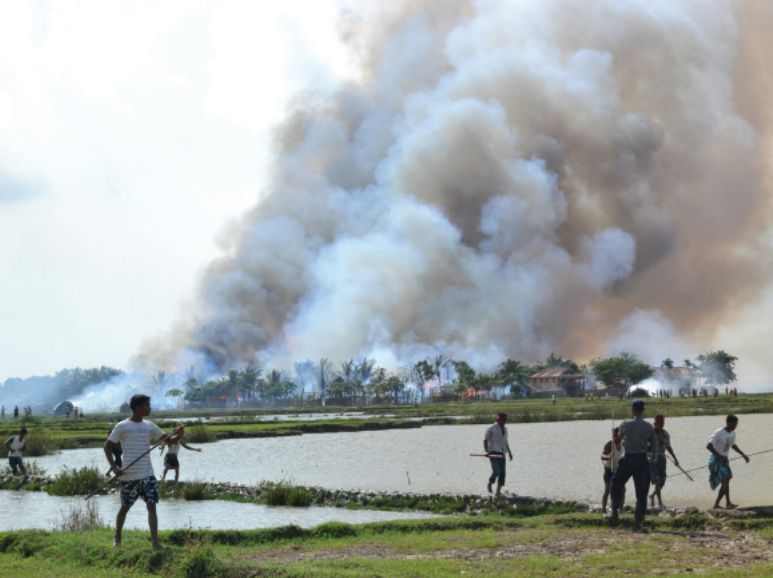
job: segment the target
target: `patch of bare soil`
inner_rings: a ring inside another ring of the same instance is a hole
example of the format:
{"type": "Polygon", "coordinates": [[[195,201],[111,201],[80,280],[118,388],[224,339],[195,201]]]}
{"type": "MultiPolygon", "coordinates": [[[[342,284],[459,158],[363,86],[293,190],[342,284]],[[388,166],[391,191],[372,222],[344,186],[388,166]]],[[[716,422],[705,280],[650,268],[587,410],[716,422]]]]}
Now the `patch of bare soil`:
{"type": "Polygon", "coordinates": [[[698,574],[718,568],[732,568],[773,562],[773,541],[757,536],[752,532],[740,532],[730,531],[721,533],[678,531],[656,531],[641,533],[621,529],[608,531],[561,532],[551,535],[550,539],[524,543],[514,537],[512,545],[489,548],[458,546],[434,551],[406,552],[401,548],[375,541],[358,541],[347,547],[328,550],[307,549],[298,545],[244,553],[242,559],[258,563],[284,563],[363,558],[418,559],[462,559],[472,562],[485,560],[523,558],[534,556],[551,556],[566,560],[580,559],[588,555],[618,554],[626,548],[652,541],[661,549],[665,558],[676,555],[686,563],[677,570],[665,569],[661,571],[650,569],[649,573],[664,574],[688,571],[698,574]]]}

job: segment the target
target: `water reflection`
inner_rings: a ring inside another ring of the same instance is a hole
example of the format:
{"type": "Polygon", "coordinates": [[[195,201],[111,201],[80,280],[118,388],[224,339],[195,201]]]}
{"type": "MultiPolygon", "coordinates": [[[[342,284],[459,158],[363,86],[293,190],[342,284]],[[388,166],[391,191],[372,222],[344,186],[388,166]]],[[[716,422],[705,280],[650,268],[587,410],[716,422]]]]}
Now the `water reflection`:
{"type": "MultiPolygon", "coordinates": [[[[303,527],[312,527],[326,522],[367,523],[371,522],[434,517],[428,514],[346,510],[342,508],[323,508],[319,507],[301,508],[277,507],[221,501],[188,502],[183,500],[162,500],[158,506],[159,528],[163,530],[182,528],[241,529],[267,528],[293,524],[303,527]]],[[[72,504],[84,505],[83,497],[64,498],[49,496],[43,492],[1,491],[0,496],[0,531],[34,528],[52,529],[58,525],[72,504]]],[[[116,496],[99,496],[91,499],[97,503],[102,519],[114,527],[120,499],[116,496]]],[[[147,510],[143,502],[139,502],[129,511],[124,528],[147,530],[147,510]]]]}
{"type": "MultiPolygon", "coordinates": [[[[202,445],[203,453],[180,451],[181,478],[226,481],[248,484],[264,480],[290,480],[300,484],[337,488],[428,493],[483,493],[489,470],[488,459],[468,457],[470,453],[481,453],[484,425],[458,425],[454,426],[427,426],[417,429],[317,434],[276,438],[236,439],[202,445]]],[[[509,424],[515,458],[508,466],[508,490],[521,495],[600,502],[603,486],[600,456],[602,447],[609,438],[611,422],[597,421],[509,424]]],[[[706,440],[715,429],[724,425],[724,416],[667,418],[666,428],[671,434],[675,451],[685,469],[707,465],[706,440]]],[[[733,499],[742,506],[773,505],[773,490],[768,482],[773,474],[773,453],[752,457],[752,463],[734,462],[733,499]]],[[[682,476],[669,478],[663,492],[664,502],[668,505],[711,507],[714,494],[709,490],[707,469],[692,473],[697,482],[691,483],[682,476]]],[[[772,419],[770,415],[741,415],[737,443],[748,454],[771,448],[772,419]]],[[[106,470],[106,462],[100,449],[73,450],[36,460],[52,474],[65,465],[76,466],[93,463],[106,470]]],[[[155,451],[152,458],[157,475],[163,471],[162,457],[155,451]]],[[[676,474],[676,468],[669,464],[669,474],[676,474]]]]}

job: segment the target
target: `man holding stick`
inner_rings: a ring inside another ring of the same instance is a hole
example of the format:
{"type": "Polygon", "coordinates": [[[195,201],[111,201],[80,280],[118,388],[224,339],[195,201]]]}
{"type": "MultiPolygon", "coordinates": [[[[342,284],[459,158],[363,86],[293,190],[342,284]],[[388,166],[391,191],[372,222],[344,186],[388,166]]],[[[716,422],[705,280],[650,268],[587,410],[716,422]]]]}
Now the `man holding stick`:
{"type": "Polygon", "coordinates": [[[499,412],[496,417],[495,421],[496,423],[487,429],[484,439],[484,451],[490,460],[492,469],[492,474],[487,485],[487,491],[491,494],[493,482],[497,481],[497,487],[495,495],[500,496],[502,487],[505,483],[506,469],[506,463],[504,455],[506,450],[509,455],[510,462],[514,459],[509,446],[507,429],[505,426],[508,416],[506,412],[499,412]]]}
{"type": "Polygon", "coordinates": [[[732,472],[729,465],[729,453],[730,447],[738,453],[749,463],[749,457],[741,451],[735,443],[736,437],[735,430],[738,424],[738,418],[733,414],[726,416],[726,426],[715,431],[708,441],[707,448],[712,454],[709,459],[709,466],[710,486],[712,490],[720,487],[714,506],[715,509],[720,508],[720,502],[723,496],[726,500],[726,509],[732,509],[738,507],[730,501],[729,483],[732,478],[732,472]]]}
{"type": "Polygon", "coordinates": [[[159,498],[158,482],[154,475],[149,453],[150,441],[156,439],[173,444],[178,443],[184,433],[177,430],[172,436],[168,435],[155,424],[144,419],[151,414],[150,396],[134,394],[129,403],[133,413],[131,418],[121,421],[116,425],[105,444],[104,451],[108,462],[114,475],[121,478],[121,506],[116,519],[116,531],[113,545],[116,549],[121,543],[122,531],[127,513],[139,496],[145,501],[148,512],[148,520],[153,549],[160,550],[165,549],[158,541],[158,523],[156,508],[159,498]],[[126,471],[119,468],[114,461],[113,448],[118,442],[123,446],[126,471]]]}
{"type": "Polygon", "coordinates": [[[648,452],[658,447],[658,442],[654,427],[643,419],[645,405],[642,400],[634,400],[631,405],[632,419],[624,421],[620,426],[620,435],[625,452],[613,474],[610,484],[612,503],[612,511],[608,518],[612,521],[618,520],[618,513],[622,500],[624,487],[628,480],[633,477],[636,496],[636,507],[634,517],[634,531],[641,531],[646,512],[648,491],[650,482],[650,469],[647,457],[648,452]]]}

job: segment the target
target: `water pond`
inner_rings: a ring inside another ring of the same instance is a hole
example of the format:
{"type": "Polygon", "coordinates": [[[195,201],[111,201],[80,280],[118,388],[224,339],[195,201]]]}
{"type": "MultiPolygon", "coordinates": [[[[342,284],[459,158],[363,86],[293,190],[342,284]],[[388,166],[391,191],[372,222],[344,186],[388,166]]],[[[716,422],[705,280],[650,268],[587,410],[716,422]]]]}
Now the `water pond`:
{"type": "MultiPolygon", "coordinates": [[[[159,529],[198,528],[221,529],[250,529],[276,527],[291,524],[309,528],[327,522],[363,523],[404,519],[427,518],[436,516],[419,512],[401,513],[360,510],[348,510],[344,508],[316,507],[303,508],[277,507],[215,500],[195,502],[169,499],[161,501],[158,506],[159,529]]],[[[0,531],[6,531],[31,528],[54,529],[73,505],[84,505],[83,497],[53,497],[42,492],[0,491],[0,531]]],[[[118,495],[91,497],[97,505],[103,520],[114,527],[119,504],[118,495]]],[[[125,529],[147,529],[147,509],[141,501],[134,505],[127,516],[125,529]]]]}
{"type": "MultiPolygon", "coordinates": [[[[481,453],[485,425],[444,425],[410,429],[322,434],[272,438],[235,439],[201,445],[203,453],[180,451],[181,479],[228,481],[245,484],[268,480],[286,480],[301,484],[335,488],[426,493],[483,493],[490,468],[487,458],[470,457],[469,453],[481,453]]],[[[511,424],[509,428],[515,459],[508,467],[507,490],[520,495],[600,502],[603,489],[601,451],[610,434],[611,423],[607,421],[577,421],[573,422],[511,424]]],[[[722,416],[667,418],[666,429],[670,432],[675,451],[685,469],[706,466],[708,458],[705,441],[713,431],[725,424],[722,416]]],[[[732,462],[734,477],[732,484],[733,500],[743,506],[773,505],[773,456],[773,452],[753,457],[748,465],[741,460],[732,462]]],[[[706,468],[693,472],[696,481],[692,484],[683,476],[669,478],[663,493],[666,505],[708,507],[714,503],[706,468]]],[[[737,432],[738,445],[748,454],[773,448],[773,416],[765,414],[742,415],[737,432]]],[[[74,467],[94,463],[107,470],[104,454],[98,449],[81,449],[36,459],[50,474],[59,471],[64,464],[74,467]]],[[[153,461],[158,477],[163,472],[162,457],[154,451],[153,461]]],[[[669,474],[676,474],[676,468],[669,464],[669,474]]]]}

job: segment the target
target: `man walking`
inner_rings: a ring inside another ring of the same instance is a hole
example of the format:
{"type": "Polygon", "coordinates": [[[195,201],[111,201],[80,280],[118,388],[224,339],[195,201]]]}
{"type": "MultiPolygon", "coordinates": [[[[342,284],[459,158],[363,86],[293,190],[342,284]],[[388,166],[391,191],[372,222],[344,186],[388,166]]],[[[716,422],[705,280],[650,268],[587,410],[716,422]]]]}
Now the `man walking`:
{"type": "Polygon", "coordinates": [[[499,412],[496,417],[495,424],[489,427],[485,433],[484,442],[484,450],[486,454],[490,459],[492,471],[487,487],[488,492],[492,493],[492,485],[497,481],[497,486],[495,495],[500,496],[502,487],[505,483],[506,471],[505,450],[509,455],[509,460],[513,461],[513,456],[508,443],[508,432],[505,426],[508,416],[506,412],[499,412]]]}
{"type": "Polygon", "coordinates": [[[26,469],[23,463],[23,451],[26,445],[26,439],[27,432],[26,428],[21,428],[20,432],[18,436],[14,436],[5,441],[4,445],[9,449],[9,464],[12,469],[14,477],[17,474],[17,467],[21,470],[21,475],[26,476],[26,469]]]}
{"type": "Polygon", "coordinates": [[[666,482],[667,475],[666,472],[667,463],[666,456],[666,450],[670,453],[676,466],[680,465],[671,446],[670,435],[664,428],[664,416],[659,414],[654,417],[654,427],[656,434],[658,443],[657,447],[648,453],[648,458],[650,466],[650,472],[651,482],[654,486],[653,492],[650,496],[650,505],[654,507],[654,501],[656,496],[660,508],[664,507],[662,500],[661,491],[666,482]]]}
{"type": "Polygon", "coordinates": [[[629,479],[633,476],[636,496],[636,507],[634,517],[634,531],[641,531],[643,522],[646,514],[647,498],[650,480],[650,470],[646,453],[657,447],[657,438],[653,425],[643,420],[643,416],[645,405],[642,400],[634,400],[631,405],[632,419],[623,421],[620,427],[620,435],[625,453],[620,460],[611,480],[612,513],[607,517],[613,521],[618,520],[618,514],[625,485],[629,479]]]}
{"type": "Polygon", "coordinates": [[[720,503],[723,496],[726,500],[726,509],[733,509],[738,505],[731,503],[729,487],[732,474],[728,461],[730,447],[738,453],[749,463],[749,457],[741,451],[735,443],[736,437],[735,430],[738,424],[738,418],[731,414],[726,417],[726,426],[716,430],[708,440],[707,448],[712,454],[709,459],[709,476],[710,486],[713,491],[720,487],[714,507],[716,509],[721,508],[720,503]]]}
{"type": "Polygon", "coordinates": [[[133,413],[131,418],[121,421],[116,425],[105,444],[104,452],[114,475],[122,478],[120,495],[121,507],[116,519],[116,531],[113,544],[114,548],[120,547],[122,537],[122,531],[127,513],[140,496],[145,502],[148,512],[148,520],[153,549],[160,550],[165,549],[158,541],[158,522],[155,505],[159,502],[159,491],[148,450],[152,439],[167,440],[171,444],[177,444],[183,435],[183,428],[178,428],[173,435],[169,436],[154,423],[143,419],[151,414],[150,396],[134,394],[129,403],[133,413]],[[120,442],[124,451],[124,459],[127,472],[119,468],[114,461],[113,447],[120,442]]]}

